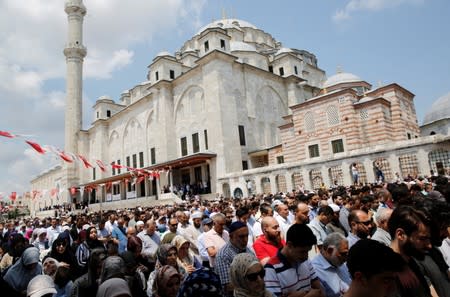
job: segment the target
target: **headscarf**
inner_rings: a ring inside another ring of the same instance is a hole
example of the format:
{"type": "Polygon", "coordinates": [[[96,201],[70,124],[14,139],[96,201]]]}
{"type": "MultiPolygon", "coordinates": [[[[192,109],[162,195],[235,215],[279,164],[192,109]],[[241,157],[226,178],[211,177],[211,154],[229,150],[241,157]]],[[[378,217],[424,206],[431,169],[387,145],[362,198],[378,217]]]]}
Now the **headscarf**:
{"type": "Polygon", "coordinates": [[[132,297],[132,295],[127,282],[124,279],[120,278],[110,278],[101,284],[98,289],[96,297],[114,297],[118,296],[125,295],[132,297]]]}
{"type": "Polygon", "coordinates": [[[153,283],[152,292],[153,290],[153,296],[165,296],[165,291],[166,293],[168,289],[167,284],[172,278],[178,278],[181,283],[181,276],[178,272],[174,267],[169,265],[166,265],[162,267],[156,272],[156,276],[155,279],[153,283]]]}
{"type": "Polygon", "coordinates": [[[195,271],[188,276],[184,281],[178,293],[177,297],[189,297],[193,296],[212,297],[222,296],[222,287],[219,276],[209,269],[204,268],[195,271]]]}
{"type": "Polygon", "coordinates": [[[55,275],[58,267],[59,267],[60,264],[59,261],[51,257],[46,257],[42,264],[44,272],[43,270],[43,273],[53,278],[54,278],[55,275]],[[53,271],[52,268],[48,269],[46,269],[46,264],[51,265],[53,265],[53,271]]]}
{"type": "Polygon", "coordinates": [[[127,246],[127,250],[133,252],[139,251],[139,253],[142,249],[142,240],[138,236],[134,235],[129,238],[128,237],[127,246]]]}
{"type": "Polygon", "coordinates": [[[230,277],[231,283],[234,288],[234,297],[241,297],[247,296],[251,297],[272,296],[270,292],[269,292],[264,288],[260,291],[248,290],[249,286],[249,282],[246,276],[249,268],[254,265],[260,263],[258,259],[253,254],[247,253],[242,253],[235,256],[231,264],[230,269],[230,277]]]}
{"type": "Polygon", "coordinates": [[[98,239],[92,240],[90,237],[90,231],[93,229],[97,229],[94,227],[89,227],[86,231],[86,239],[85,239],[87,246],[88,244],[89,249],[92,249],[98,247],[104,247],[104,246],[98,239]]]}
{"type": "Polygon", "coordinates": [[[23,253],[19,260],[9,269],[3,279],[15,290],[19,292],[25,291],[29,282],[37,275],[42,274],[42,267],[39,261],[39,256],[40,254],[38,249],[34,247],[28,247],[23,253]],[[38,263],[34,268],[30,270],[25,267],[26,265],[35,264],[33,263],[38,263]]]}
{"type": "Polygon", "coordinates": [[[108,256],[103,263],[102,269],[100,277],[101,283],[102,283],[109,279],[114,278],[121,278],[125,276],[125,263],[123,259],[121,257],[117,256],[108,256]]]}
{"type": "Polygon", "coordinates": [[[161,266],[167,265],[167,260],[168,254],[170,250],[175,250],[175,252],[177,252],[177,248],[174,245],[170,244],[161,244],[157,251],[157,258],[161,266]]]}
{"type": "MultiPolygon", "coordinates": [[[[192,254],[191,254],[189,249],[188,248],[187,256],[184,258],[179,258],[178,253],[177,254],[177,261],[178,265],[182,264],[187,265],[194,265],[194,259],[192,254]]],[[[189,241],[182,236],[181,235],[177,235],[173,238],[172,243],[177,249],[177,251],[179,251],[182,245],[186,243],[186,242],[189,243],[189,241]]]]}
{"type": "Polygon", "coordinates": [[[27,296],[32,297],[38,297],[43,296],[49,294],[53,294],[57,293],[57,290],[55,289],[55,285],[52,278],[50,276],[46,275],[37,275],[30,281],[27,287],[27,296]]]}

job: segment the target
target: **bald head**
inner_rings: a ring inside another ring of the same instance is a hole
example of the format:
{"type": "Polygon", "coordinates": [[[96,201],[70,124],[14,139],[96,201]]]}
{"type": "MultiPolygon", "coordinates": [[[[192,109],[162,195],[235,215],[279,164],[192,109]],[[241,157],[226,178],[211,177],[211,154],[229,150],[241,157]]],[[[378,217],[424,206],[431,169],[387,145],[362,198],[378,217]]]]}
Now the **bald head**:
{"type": "Polygon", "coordinates": [[[267,216],[268,217],[264,217],[261,222],[261,227],[263,231],[264,229],[272,226],[278,224],[277,220],[273,217],[267,216]]]}
{"type": "Polygon", "coordinates": [[[297,224],[305,224],[309,223],[309,213],[310,209],[308,205],[305,203],[301,202],[299,203],[298,203],[295,214],[295,219],[297,224]]]}

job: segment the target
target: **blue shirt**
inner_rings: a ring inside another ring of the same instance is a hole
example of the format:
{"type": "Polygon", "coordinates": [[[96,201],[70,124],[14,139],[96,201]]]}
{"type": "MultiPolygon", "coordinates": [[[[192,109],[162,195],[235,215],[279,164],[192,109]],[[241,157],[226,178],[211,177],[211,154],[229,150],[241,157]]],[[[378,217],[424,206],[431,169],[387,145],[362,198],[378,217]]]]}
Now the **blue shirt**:
{"type": "Polygon", "coordinates": [[[127,238],[125,234],[119,229],[120,228],[115,226],[111,234],[111,237],[118,239],[119,241],[118,249],[119,253],[120,254],[126,251],[127,243],[127,238]]]}
{"type": "Polygon", "coordinates": [[[325,258],[322,254],[318,254],[311,262],[321,283],[325,290],[325,295],[328,297],[338,297],[347,291],[351,282],[351,278],[345,263],[338,267],[331,265],[325,258]]]}

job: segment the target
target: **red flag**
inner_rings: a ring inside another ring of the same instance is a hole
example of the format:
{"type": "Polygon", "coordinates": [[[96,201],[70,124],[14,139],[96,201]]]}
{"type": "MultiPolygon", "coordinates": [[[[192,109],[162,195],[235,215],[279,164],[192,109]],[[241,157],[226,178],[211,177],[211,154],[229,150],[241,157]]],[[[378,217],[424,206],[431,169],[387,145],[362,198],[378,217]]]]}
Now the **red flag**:
{"type": "Polygon", "coordinates": [[[16,199],[17,193],[16,192],[12,192],[10,196],[8,197],[13,201],[17,200],[16,199]]]}
{"type": "Polygon", "coordinates": [[[0,131],[0,136],[3,136],[9,138],[14,138],[15,136],[8,132],[4,131],[0,131]]]}
{"type": "Polygon", "coordinates": [[[39,153],[42,154],[46,153],[45,152],[45,150],[38,144],[34,142],[28,141],[25,142],[28,144],[39,153]]]}
{"type": "Polygon", "coordinates": [[[75,195],[77,191],[78,190],[74,187],[71,187],[70,190],[71,195],[75,195]]]}
{"type": "Polygon", "coordinates": [[[86,169],[87,168],[91,168],[93,167],[85,157],[81,155],[78,155],[78,156],[81,160],[83,163],[86,169]]]}
{"type": "Polygon", "coordinates": [[[73,162],[73,159],[69,156],[64,153],[64,152],[60,152],[58,153],[61,158],[65,161],[71,163],[73,162]]]}
{"type": "Polygon", "coordinates": [[[105,172],[106,171],[106,167],[104,163],[100,160],[96,160],[96,163],[102,172],[105,172]]]}
{"type": "Polygon", "coordinates": [[[112,163],[111,165],[113,169],[119,169],[123,168],[123,166],[119,164],[112,163]]]}
{"type": "Polygon", "coordinates": [[[50,192],[51,196],[53,197],[58,193],[58,189],[54,188],[52,188],[50,192]]]}
{"type": "Polygon", "coordinates": [[[145,178],[145,176],[141,176],[137,178],[136,183],[137,184],[141,183],[145,178]]]}

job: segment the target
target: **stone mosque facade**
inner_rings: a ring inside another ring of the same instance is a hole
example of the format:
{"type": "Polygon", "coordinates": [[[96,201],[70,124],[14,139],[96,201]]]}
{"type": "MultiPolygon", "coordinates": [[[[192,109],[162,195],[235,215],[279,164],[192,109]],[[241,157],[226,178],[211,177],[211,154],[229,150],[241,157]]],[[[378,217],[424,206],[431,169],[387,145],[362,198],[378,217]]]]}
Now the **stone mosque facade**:
{"type": "MultiPolygon", "coordinates": [[[[325,71],[319,68],[316,56],[308,51],[285,47],[268,33],[245,21],[234,19],[224,19],[213,22],[202,28],[175,53],[161,52],[151,61],[145,80],[123,92],[117,102],[108,96],[101,96],[93,107],[93,121],[89,130],[81,130],[82,65],[86,50],[82,43],[82,24],[86,9],[81,0],[68,0],[66,6],[69,22],[69,40],[65,52],[67,64],[66,150],[85,156],[89,159],[161,172],[160,179],[146,179],[138,184],[132,184],[133,174],[123,169],[115,169],[102,172],[99,168],[83,169],[82,165],[62,164],[38,176],[31,181],[32,190],[58,187],[65,189],[97,186],[94,191],[62,197],[62,202],[89,201],[95,210],[99,205],[106,209],[138,205],[147,205],[171,198],[174,194],[161,194],[164,187],[173,189],[182,184],[199,185],[207,190],[206,198],[214,198],[220,195],[240,197],[253,193],[285,192],[301,186],[311,189],[338,184],[351,184],[350,169],[352,163],[356,163],[363,183],[375,181],[374,162],[380,163],[387,180],[393,180],[396,172],[401,176],[429,174],[431,169],[441,172],[450,170],[450,138],[447,132],[422,135],[418,124],[413,99],[415,95],[396,83],[375,87],[353,74],[341,72],[327,78],[325,71]]],[[[38,207],[55,203],[51,198],[44,196],[38,207]]]]}

